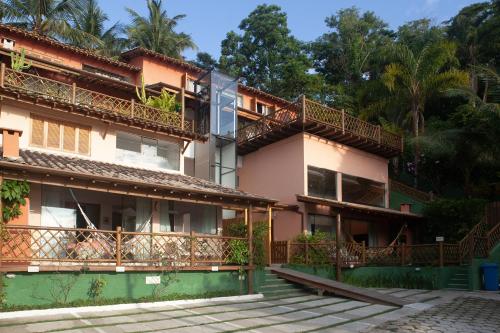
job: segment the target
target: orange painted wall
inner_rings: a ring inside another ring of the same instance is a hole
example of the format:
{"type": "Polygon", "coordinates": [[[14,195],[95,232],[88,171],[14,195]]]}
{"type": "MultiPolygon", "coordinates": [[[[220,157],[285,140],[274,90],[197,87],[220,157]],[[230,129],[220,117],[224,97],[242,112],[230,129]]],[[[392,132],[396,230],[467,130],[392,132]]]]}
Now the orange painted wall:
{"type": "Polygon", "coordinates": [[[15,50],[20,52],[24,48],[27,55],[31,55],[40,57],[46,60],[52,61],[66,66],[78,69],[82,69],[83,63],[95,67],[127,77],[128,77],[135,81],[135,72],[129,70],[125,68],[120,68],[98,60],[55,47],[44,45],[43,43],[20,37],[18,35],[3,33],[0,37],[4,37],[15,40],[15,50]]]}
{"type": "Polygon", "coordinates": [[[146,85],[161,82],[177,87],[183,87],[183,75],[185,75],[186,71],[164,63],[159,60],[148,57],[140,56],[133,59],[128,63],[142,68],[142,73],[144,77],[144,81],[146,85]]]}

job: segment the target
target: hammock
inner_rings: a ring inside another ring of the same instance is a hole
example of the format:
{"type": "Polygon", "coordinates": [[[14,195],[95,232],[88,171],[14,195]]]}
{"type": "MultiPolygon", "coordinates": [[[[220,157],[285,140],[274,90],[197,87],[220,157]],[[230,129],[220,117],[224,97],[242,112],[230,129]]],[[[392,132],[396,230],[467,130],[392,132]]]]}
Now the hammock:
{"type": "MultiPolygon", "coordinates": [[[[407,224],[404,224],[401,228],[396,236],[393,240],[387,247],[383,248],[367,248],[367,254],[373,256],[377,256],[383,254],[389,255],[393,253],[394,249],[394,246],[403,233],[407,228],[407,224]]],[[[344,230],[344,233],[346,237],[349,241],[351,243],[355,243],[356,245],[360,245],[360,243],[356,242],[353,237],[348,231],[344,230]]]]}
{"type": "MultiPolygon", "coordinates": [[[[96,226],[92,222],[86,214],[80,204],[71,188],[68,189],[87,225],[87,229],[97,230],[96,226]]],[[[126,252],[134,253],[136,245],[139,248],[139,249],[144,248],[144,245],[142,244],[137,245],[138,242],[135,241],[136,235],[135,235],[129,239],[125,240],[122,245],[126,252]]],[[[103,242],[98,242],[102,245],[106,245],[107,249],[105,249],[109,254],[113,254],[111,250],[113,247],[112,242],[104,235],[100,233],[95,233],[94,236],[95,238],[103,242]]],[[[142,223],[136,231],[140,233],[147,228],[151,229],[152,212],[150,217],[142,223]]],[[[141,239],[140,238],[138,243],[141,243],[141,239]]]]}
{"type": "Polygon", "coordinates": [[[401,228],[398,233],[394,239],[387,247],[383,248],[368,248],[367,254],[370,256],[374,257],[382,255],[391,255],[394,251],[394,246],[403,233],[407,228],[407,224],[404,224],[401,228]]]}
{"type": "MultiPolygon", "coordinates": [[[[79,210],[85,221],[87,225],[87,228],[93,230],[97,230],[96,226],[95,226],[85,213],[83,209],[77,199],[74,193],[70,187],[69,191],[79,210]]],[[[142,223],[136,231],[137,232],[144,232],[142,231],[146,229],[146,227],[150,228],[151,226],[152,213],[149,218],[142,223]]]]}

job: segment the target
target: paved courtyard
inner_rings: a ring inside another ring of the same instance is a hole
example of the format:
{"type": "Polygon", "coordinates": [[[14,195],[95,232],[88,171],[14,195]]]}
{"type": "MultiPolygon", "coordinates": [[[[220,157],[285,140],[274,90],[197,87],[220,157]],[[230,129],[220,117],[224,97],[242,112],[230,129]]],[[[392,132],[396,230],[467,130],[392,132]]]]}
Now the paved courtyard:
{"type": "Polygon", "coordinates": [[[415,303],[401,308],[372,304],[329,296],[321,297],[297,290],[284,295],[248,300],[214,302],[117,311],[78,313],[0,320],[0,332],[8,333],[39,332],[93,333],[146,332],[291,332],[430,332],[499,332],[500,298],[490,294],[398,289],[379,289],[379,291],[410,300],[415,303]]]}

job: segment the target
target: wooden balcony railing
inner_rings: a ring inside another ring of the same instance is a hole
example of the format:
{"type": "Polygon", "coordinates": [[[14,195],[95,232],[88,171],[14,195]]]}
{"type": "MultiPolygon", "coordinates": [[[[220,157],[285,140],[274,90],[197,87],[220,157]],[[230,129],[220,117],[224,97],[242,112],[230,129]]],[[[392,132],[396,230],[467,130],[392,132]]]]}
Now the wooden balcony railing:
{"type": "Polygon", "coordinates": [[[132,266],[138,269],[142,267],[176,267],[188,269],[193,268],[201,269],[203,267],[237,265],[231,262],[233,248],[231,244],[231,240],[249,241],[245,238],[225,237],[213,235],[198,234],[193,232],[189,234],[169,233],[150,233],[128,232],[122,231],[119,227],[116,231],[47,227],[23,226],[6,226],[6,233],[0,245],[1,254],[0,259],[3,268],[7,269],[14,264],[21,265],[91,265],[107,267],[113,270],[115,266],[132,266]]]}
{"type": "Polygon", "coordinates": [[[403,143],[401,136],[384,130],[379,126],[372,124],[350,115],[342,111],[334,109],[302,97],[295,102],[291,103],[285,107],[275,111],[246,126],[242,127],[238,132],[238,143],[241,144],[282,129],[293,123],[312,123],[323,124],[331,128],[336,129],[343,134],[352,135],[372,142],[378,145],[385,146],[395,150],[402,151],[403,143]]]}
{"type": "MultiPolygon", "coordinates": [[[[433,244],[405,245],[405,244],[381,247],[368,247],[363,243],[357,243],[347,242],[342,244],[340,251],[341,261],[342,265],[346,267],[351,266],[377,266],[420,265],[439,266],[459,264],[461,259],[458,244],[437,243],[433,244]]],[[[328,241],[312,243],[304,242],[279,241],[271,243],[272,263],[294,263],[310,265],[336,265],[336,243],[333,241],[328,241]]]]}
{"type": "Polygon", "coordinates": [[[136,102],[133,99],[127,100],[107,95],[79,87],[75,83],[68,84],[36,75],[12,70],[7,68],[2,64],[2,70],[0,74],[0,86],[9,88],[31,94],[37,95],[44,98],[73,105],[91,108],[101,111],[141,120],[189,132],[195,132],[194,123],[183,119],[183,113],[171,112],[165,111],[136,102]]]}

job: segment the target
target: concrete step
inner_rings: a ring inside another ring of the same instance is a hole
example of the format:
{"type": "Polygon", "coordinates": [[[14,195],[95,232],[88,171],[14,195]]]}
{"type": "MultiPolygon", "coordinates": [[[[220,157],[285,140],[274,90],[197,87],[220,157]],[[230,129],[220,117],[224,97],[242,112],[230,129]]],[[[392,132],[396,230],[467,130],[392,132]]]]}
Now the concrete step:
{"type": "Polygon", "coordinates": [[[282,288],[290,286],[291,285],[287,283],[273,284],[268,284],[264,283],[262,286],[264,289],[264,287],[269,289],[278,288],[282,288]]]}
{"type": "Polygon", "coordinates": [[[457,291],[469,291],[469,289],[467,288],[444,288],[444,290],[457,291]]]}
{"type": "Polygon", "coordinates": [[[306,291],[298,290],[297,291],[291,292],[290,291],[284,292],[260,292],[266,297],[288,297],[286,298],[293,297],[298,297],[302,296],[311,295],[311,293],[306,291]]]}
{"type": "Polygon", "coordinates": [[[293,286],[275,287],[267,287],[267,288],[262,286],[260,289],[261,290],[267,292],[285,292],[292,291],[301,290],[303,289],[297,286],[293,286]]]}
{"type": "Polygon", "coordinates": [[[271,278],[267,279],[267,277],[264,281],[264,283],[289,283],[286,280],[278,278],[271,278]]]}

